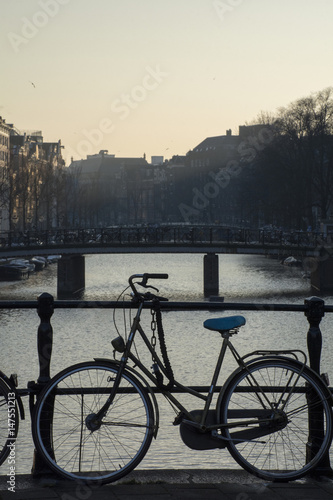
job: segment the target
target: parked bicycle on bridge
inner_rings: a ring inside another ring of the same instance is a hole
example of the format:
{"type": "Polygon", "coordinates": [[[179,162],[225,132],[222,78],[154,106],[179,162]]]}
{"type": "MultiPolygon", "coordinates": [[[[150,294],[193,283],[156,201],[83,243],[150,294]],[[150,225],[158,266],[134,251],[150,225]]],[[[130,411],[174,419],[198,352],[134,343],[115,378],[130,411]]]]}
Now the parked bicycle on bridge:
{"type": "MultiPolygon", "coordinates": [[[[136,467],[145,456],[153,438],[157,438],[159,425],[159,410],[155,392],[161,392],[176,411],[174,425],[179,426],[182,439],[186,445],[196,450],[217,449],[217,458],[222,448],[227,448],[236,461],[246,470],[264,479],[282,481],[297,479],[314,470],[329,450],[332,438],[332,396],[325,382],[307,366],[305,354],[298,350],[255,351],[241,357],[230,340],[246,322],[242,315],[208,319],[204,323],[204,328],[221,335],[222,341],[208,393],[189,387],[176,380],[167,352],[161,314],[161,302],[168,300],[158,295],[158,290],[150,285],[152,279],[167,279],[167,274],[134,274],[128,281],[136,311],[129,334],[124,337],[119,336],[112,341],[113,348],[120,356],[120,361],[103,358],[76,364],[60,372],[47,383],[35,405],[32,426],[34,442],[39,453],[53,470],[66,478],[103,483],[118,480],[136,467]],[[236,370],[229,376],[213,406],[213,397],[227,348],[231,352],[237,364],[236,370]],[[153,335],[150,341],[140,321],[146,303],[150,304],[153,315],[153,335]],[[139,335],[152,358],[152,368],[141,361],[135,351],[135,340],[139,335]],[[192,396],[202,403],[201,409],[186,408],[178,394],[183,392],[192,396]],[[157,352],[155,325],[157,329],[161,352],[157,352]],[[140,287],[150,291],[138,291],[140,287]]],[[[0,384],[3,402],[8,402],[8,390],[0,384]]],[[[2,443],[5,449],[7,435],[2,443]]]]}

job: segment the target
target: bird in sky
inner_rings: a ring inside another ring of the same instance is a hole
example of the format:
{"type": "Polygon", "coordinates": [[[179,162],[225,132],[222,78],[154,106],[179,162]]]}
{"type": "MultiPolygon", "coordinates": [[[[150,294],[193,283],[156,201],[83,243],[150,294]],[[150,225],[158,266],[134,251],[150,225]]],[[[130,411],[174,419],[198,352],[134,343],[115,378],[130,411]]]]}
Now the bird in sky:
{"type": "Polygon", "coordinates": [[[34,83],[31,81],[29,81],[35,89],[35,87],[36,87],[34,83]]]}

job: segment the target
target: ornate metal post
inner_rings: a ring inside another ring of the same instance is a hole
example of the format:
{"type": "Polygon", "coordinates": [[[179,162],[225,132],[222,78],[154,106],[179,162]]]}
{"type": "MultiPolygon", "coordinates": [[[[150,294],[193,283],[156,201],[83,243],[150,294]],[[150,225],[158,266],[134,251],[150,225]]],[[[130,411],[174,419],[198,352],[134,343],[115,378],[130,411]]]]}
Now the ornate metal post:
{"type": "Polygon", "coordinates": [[[54,300],[53,296],[47,293],[43,293],[38,298],[38,303],[37,312],[41,321],[38,330],[37,346],[38,348],[39,365],[40,371],[37,383],[40,384],[46,384],[50,379],[50,364],[52,351],[53,335],[53,330],[50,321],[54,311],[53,306],[54,300]]]}
{"type": "MultiPolygon", "coordinates": [[[[40,392],[44,386],[50,379],[50,364],[52,351],[53,331],[50,321],[54,310],[53,305],[54,301],[53,296],[47,293],[43,293],[38,298],[37,312],[41,321],[38,328],[37,341],[39,364],[39,376],[35,387],[40,392]]],[[[48,410],[44,412],[41,421],[41,431],[46,438],[44,436],[44,443],[48,442],[49,449],[52,449],[51,440],[51,431],[53,416],[53,403],[50,398],[48,410]]],[[[48,474],[51,472],[49,468],[35,450],[32,471],[32,475],[48,474]]],[[[33,402],[30,398],[30,411],[33,411],[33,402]]]]}
{"type": "MultiPolygon", "coordinates": [[[[320,377],[320,363],[322,344],[322,335],[319,325],[325,313],[324,309],[325,303],[321,298],[313,296],[303,301],[307,307],[305,314],[308,320],[310,327],[307,336],[307,342],[310,361],[310,366],[320,377]]],[[[309,394],[308,398],[309,402],[309,434],[307,446],[307,460],[309,461],[316,451],[316,448],[321,441],[324,431],[323,411],[315,403],[311,406],[313,395],[309,394]]],[[[322,474],[331,473],[329,454],[327,454],[317,466],[317,471],[322,474]]]]}
{"type": "Polygon", "coordinates": [[[309,297],[311,298],[305,299],[304,303],[307,307],[305,314],[308,320],[310,327],[307,336],[307,342],[310,361],[310,367],[320,375],[320,363],[322,344],[322,336],[321,331],[319,326],[321,321],[325,314],[324,309],[325,301],[318,297],[309,297]]]}

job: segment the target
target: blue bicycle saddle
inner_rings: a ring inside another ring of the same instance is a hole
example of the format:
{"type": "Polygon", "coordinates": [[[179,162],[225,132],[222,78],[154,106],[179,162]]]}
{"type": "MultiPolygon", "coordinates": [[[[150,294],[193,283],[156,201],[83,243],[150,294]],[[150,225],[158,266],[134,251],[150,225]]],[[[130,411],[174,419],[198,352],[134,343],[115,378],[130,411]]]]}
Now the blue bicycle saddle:
{"type": "Polygon", "coordinates": [[[223,331],[227,331],[245,325],[246,321],[243,316],[228,316],[230,317],[216,318],[206,320],[203,324],[204,327],[210,330],[222,332],[223,331]]]}

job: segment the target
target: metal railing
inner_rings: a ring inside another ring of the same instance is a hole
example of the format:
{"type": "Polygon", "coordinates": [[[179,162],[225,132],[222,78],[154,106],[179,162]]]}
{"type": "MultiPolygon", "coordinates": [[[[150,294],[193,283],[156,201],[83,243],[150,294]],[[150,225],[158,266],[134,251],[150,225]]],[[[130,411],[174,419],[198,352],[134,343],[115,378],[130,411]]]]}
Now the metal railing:
{"type": "Polygon", "coordinates": [[[75,229],[61,229],[12,231],[2,232],[0,236],[0,250],[25,248],[29,249],[56,248],[64,248],[81,246],[114,247],[135,245],[140,247],[156,245],[161,246],[212,246],[221,245],[230,247],[249,246],[249,247],[298,249],[304,251],[308,249],[313,249],[321,245],[330,246],[331,242],[329,238],[317,232],[283,231],[268,229],[253,229],[221,226],[199,225],[180,225],[140,226],[116,226],[105,228],[75,229]]]}
{"type": "MultiPolygon", "coordinates": [[[[303,305],[287,304],[253,303],[199,302],[161,302],[161,309],[165,311],[186,311],[190,310],[231,311],[292,312],[302,312],[307,318],[309,325],[307,336],[307,342],[310,366],[316,373],[321,374],[320,366],[322,343],[322,335],[319,324],[326,313],[333,313],[333,306],[327,306],[322,298],[314,297],[306,298],[303,305]]],[[[39,364],[39,375],[37,383],[30,383],[30,388],[37,397],[39,393],[50,379],[50,367],[53,338],[53,329],[51,323],[51,319],[56,309],[90,309],[94,308],[111,309],[135,308],[138,306],[131,302],[104,301],[60,300],[54,300],[53,296],[47,293],[43,293],[39,296],[37,301],[0,301],[0,309],[36,309],[40,319],[37,335],[38,356],[39,364]]],[[[329,454],[320,465],[320,474],[331,474],[329,454]]],[[[191,386],[191,389],[201,392],[208,392],[209,387],[203,386],[191,386]]],[[[28,389],[18,389],[18,394],[26,394],[28,389]]],[[[152,304],[146,303],[144,307],[149,309],[152,304]]],[[[180,392],[179,389],[171,389],[171,391],[180,392]]],[[[218,392],[222,387],[215,387],[218,392]]],[[[333,387],[329,389],[333,394],[333,387]]]]}

